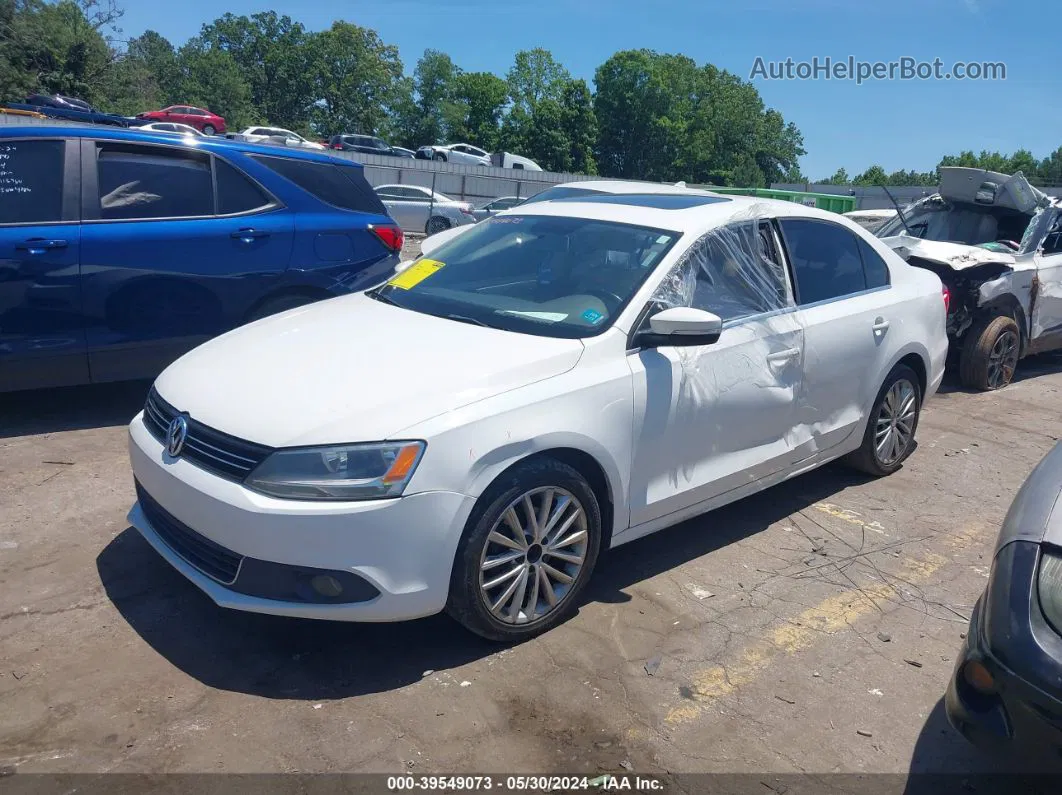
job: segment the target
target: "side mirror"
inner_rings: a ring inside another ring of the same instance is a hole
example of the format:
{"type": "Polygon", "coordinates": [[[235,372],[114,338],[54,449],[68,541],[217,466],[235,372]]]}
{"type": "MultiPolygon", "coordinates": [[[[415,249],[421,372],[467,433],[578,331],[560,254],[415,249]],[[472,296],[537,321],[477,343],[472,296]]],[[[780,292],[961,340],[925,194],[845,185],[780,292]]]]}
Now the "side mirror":
{"type": "Polygon", "coordinates": [[[706,311],[690,307],[675,307],[658,312],[649,319],[649,329],[638,334],[638,342],[644,346],[653,347],[669,346],[688,347],[707,345],[717,342],[721,334],[723,322],[719,316],[706,311]]]}

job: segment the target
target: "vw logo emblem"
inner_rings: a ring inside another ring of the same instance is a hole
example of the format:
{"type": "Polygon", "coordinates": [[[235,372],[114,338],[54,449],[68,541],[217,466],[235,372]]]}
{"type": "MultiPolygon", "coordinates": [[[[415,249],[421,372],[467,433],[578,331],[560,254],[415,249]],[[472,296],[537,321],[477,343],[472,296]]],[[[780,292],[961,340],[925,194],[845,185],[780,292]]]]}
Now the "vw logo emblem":
{"type": "Polygon", "coordinates": [[[169,455],[173,457],[179,456],[183,448],[187,437],[188,429],[187,417],[182,414],[174,418],[169,425],[166,437],[166,448],[169,455]]]}

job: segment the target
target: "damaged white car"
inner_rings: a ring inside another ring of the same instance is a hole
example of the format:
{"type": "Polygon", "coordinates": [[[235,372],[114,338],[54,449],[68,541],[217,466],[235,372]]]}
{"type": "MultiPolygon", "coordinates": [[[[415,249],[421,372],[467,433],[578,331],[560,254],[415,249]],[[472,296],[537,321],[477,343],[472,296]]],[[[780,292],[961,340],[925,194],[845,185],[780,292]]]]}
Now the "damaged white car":
{"type": "Polygon", "coordinates": [[[931,270],[941,278],[949,293],[948,333],[952,343],[951,358],[957,363],[963,385],[980,390],[996,390],[1010,383],[1021,356],[1062,348],[1062,204],[1031,186],[1020,172],[1012,176],[970,168],[942,168],[940,192],[909,206],[878,230],[876,235],[911,264],[931,270]]]}
{"type": "Polygon", "coordinates": [[[173,363],[158,379],[141,414],[130,425],[130,450],[138,498],[129,519],[162,556],[219,604],[236,609],[334,620],[391,621],[447,611],[470,629],[489,638],[514,642],[546,630],[574,611],[600,552],[756,492],[842,456],[874,475],[889,475],[912,453],[921,405],[939,386],[948,347],[940,279],[908,265],[870,234],[836,215],[797,204],[689,193],[589,196],[524,205],[477,224],[401,270],[382,287],[276,315],[212,340],[173,363]],[[350,339],[377,338],[386,330],[384,345],[350,345],[350,339]]]}

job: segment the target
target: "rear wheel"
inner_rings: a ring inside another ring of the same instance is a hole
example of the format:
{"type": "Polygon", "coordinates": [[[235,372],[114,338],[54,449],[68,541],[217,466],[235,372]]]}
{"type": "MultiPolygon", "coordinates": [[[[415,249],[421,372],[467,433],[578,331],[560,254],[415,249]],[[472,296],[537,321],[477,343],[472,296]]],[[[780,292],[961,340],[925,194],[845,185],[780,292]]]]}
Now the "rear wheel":
{"type": "Polygon", "coordinates": [[[1020,353],[1020,333],[1017,323],[1009,316],[998,316],[980,321],[967,331],[960,358],[960,378],[964,386],[984,391],[1000,389],[1011,383],[1020,353]]]}
{"type": "Polygon", "coordinates": [[[460,542],[451,579],[447,611],[469,630],[491,640],[511,642],[523,641],[555,626],[573,612],[578,596],[590,578],[598,555],[602,534],[600,507],[592,490],[583,476],[571,467],[549,458],[525,463],[509,471],[480,498],[460,542]]]}
{"type": "Polygon", "coordinates": [[[213,125],[207,124],[203,127],[202,131],[205,135],[212,136],[216,134],[216,129],[213,125]]]}
{"type": "Polygon", "coordinates": [[[309,296],[296,294],[278,296],[268,300],[252,311],[248,317],[247,322],[252,322],[285,311],[312,303],[314,299],[309,296]]]}
{"type": "Polygon", "coordinates": [[[451,224],[449,220],[443,217],[437,216],[433,216],[428,221],[425,228],[426,235],[432,235],[450,228],[451,224]]]}
{"type": "Polygon", "coordinates": [[[919,379],[912,369],[904,365],[898,365],[889,374],[879,392],[868,421],[861,447],[847,457],[847,462],[856,468],[873,475],[884,476],[892,473],[899,469],[915,447],[915,434],[919,418],[922,398],[919,379]]]}

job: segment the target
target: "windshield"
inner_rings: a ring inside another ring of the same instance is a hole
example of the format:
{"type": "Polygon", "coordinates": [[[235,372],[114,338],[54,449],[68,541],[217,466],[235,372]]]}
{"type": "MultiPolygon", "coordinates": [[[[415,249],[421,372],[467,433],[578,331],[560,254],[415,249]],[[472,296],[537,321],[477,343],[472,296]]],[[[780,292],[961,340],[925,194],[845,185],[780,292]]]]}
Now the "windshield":
{"type": "Polygon", "coordinates": [[[624,224],[571,217],[509,215],[482,222],[432,252],[432,259],[421,258],[369,296],[415,311],[501,329],[545,336],[575,338],[594,336],[608,328],[677,239],[681,233],[624,224]]]}
{"type": "Polygon", "coordinates": [[[525,204],[535,203],[545,201],[582,196],[603,194],[603,191],[585,188],[558,186],[544,190],[525,200],[525,204]]]}
{"type": "Polygon", "coordinates": [[[878,238],[905,234],[904,219],[911,235],[924,239],[973,245],[980,245],[1004,240],[1016,243],[1022,240],[1031,217],[1018,211],[999,207],[949,202],[939,197],[933,197],[903,209],[903,221],[898,216],[889,220],[876,231],[878,238]]]}

